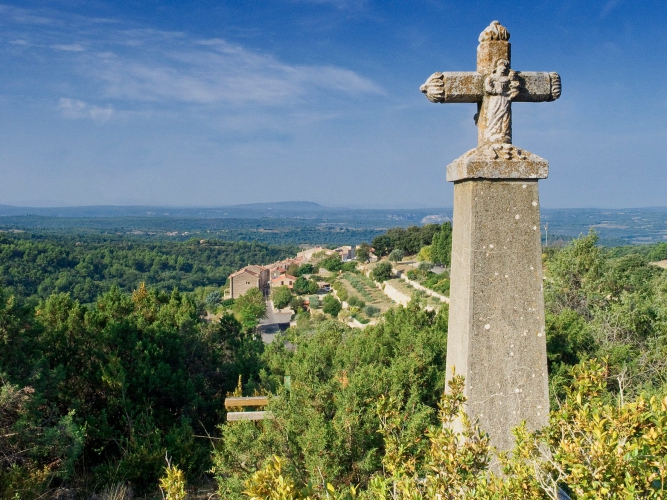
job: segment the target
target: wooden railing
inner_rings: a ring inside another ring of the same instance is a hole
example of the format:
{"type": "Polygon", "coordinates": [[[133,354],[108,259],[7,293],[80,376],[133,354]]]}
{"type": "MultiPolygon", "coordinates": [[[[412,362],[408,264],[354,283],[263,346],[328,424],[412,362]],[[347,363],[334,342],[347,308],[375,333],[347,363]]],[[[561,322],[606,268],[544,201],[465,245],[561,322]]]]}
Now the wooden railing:
{"type": "MultiPolygon", "coordinates": [[[[254,397],[229,397],[225,399],[225,407],[228,408],[251,407],[264,407],[268,405],[268,396],[256,396],[254,397]]],[[[270,419],[274,418],[272,413],[268,411],[242,411],[238,412],[227,412],[227,421],[258,420],[270,419]]]]}

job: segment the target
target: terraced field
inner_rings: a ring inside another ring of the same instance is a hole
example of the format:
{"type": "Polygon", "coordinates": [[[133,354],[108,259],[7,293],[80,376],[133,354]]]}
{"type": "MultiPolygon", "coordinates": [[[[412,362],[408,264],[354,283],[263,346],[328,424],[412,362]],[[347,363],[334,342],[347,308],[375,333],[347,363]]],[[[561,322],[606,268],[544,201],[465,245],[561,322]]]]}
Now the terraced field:
{"type": "Polygon", "coordinates": [[[351,273],[345,273],[338,279],[344,285],[350,296],[355,296],[362,299],[368,305],[372,305],[378,307],[383,312],[392,307],[392,302],[382,291],[377,288],[372,280],[365,276],[351,273]]]}

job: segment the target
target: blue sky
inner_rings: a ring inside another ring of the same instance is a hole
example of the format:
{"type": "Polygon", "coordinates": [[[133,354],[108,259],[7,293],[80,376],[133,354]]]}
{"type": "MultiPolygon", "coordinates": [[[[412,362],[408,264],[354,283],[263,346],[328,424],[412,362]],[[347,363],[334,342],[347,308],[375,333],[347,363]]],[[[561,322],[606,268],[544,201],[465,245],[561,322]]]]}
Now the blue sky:
{"type": "Polygon", "coordinates": [[[588,1],[424,1],[322,0],[186,1],[26,0],[0,3],[0,204],[34,205],[149,204],[187,206],[214,206],[265,201],[310,200],[333,206],[396,207],[451,206],[453,188],[445,179],[445,165],[476,145],[473,104],[432,105],[418,88],[433,71],[474,71],[477,36],[495,18],[511,32],[513,69],[528,71],[557,71],[562,75],[563,95],[556,103],[514,104],[514,143],[550,160],[550,178],[540,183],[543,207],[630,207],[667,206],[667,2],[616,0],[588,1]]]}

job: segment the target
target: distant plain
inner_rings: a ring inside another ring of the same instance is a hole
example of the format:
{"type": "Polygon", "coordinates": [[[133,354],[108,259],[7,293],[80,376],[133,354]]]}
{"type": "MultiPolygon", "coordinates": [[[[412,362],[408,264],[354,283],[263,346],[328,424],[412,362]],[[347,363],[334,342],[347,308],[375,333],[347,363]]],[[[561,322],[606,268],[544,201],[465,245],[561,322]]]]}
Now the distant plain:
{"type": "MultiPolygon", "coordinates": [[[[276,244],[357,244],[363,241],[370,241],[388,228],[444,222],[452,219],[452,209],[444,207],[409,209],[370,209],[327,207],[311,202],[278,202],[204,208],[199,207],[102,206],[66,207],[20,207],[0,205],[0,230],[7,231],[85,233],[123,235],[131,237],[165,238],[179,240],[193,238],[214,238],[231,241],[252,240],[276,244]]],[[[667,240],[667,207],[607,209],[590,208],[574,209],[542,209],[542,238],[545,243],[556,244],[587,233],[593,229],[599,234],[600,244],[608,246],[653,243],[667,240]]]]}

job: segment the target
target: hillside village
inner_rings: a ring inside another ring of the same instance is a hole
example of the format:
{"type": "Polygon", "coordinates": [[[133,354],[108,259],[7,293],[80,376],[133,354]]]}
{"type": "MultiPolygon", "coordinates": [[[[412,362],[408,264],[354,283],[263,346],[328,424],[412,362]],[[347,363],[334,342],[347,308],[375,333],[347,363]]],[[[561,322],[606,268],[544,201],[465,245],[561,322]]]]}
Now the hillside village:
{"type": "Polygon", "coordinates": [[[434,280],[429,281],[423,278],[435,277],[448,283],[448,273],[444,267],[436,266],[417,255],[407,256],[401,251],[378,258],[372,248],[357,255],[357,246],[349,245],[332,249],[316,246],[302,250],[293,257],[265,265],[248,265],[230,275],[224,294],[224,300],[237,299],[252,290],[259,290],[266,303],[266,314],[257,328],[266,341],[271,341],[273,333],[296,325],[296,317],[300,313],[307,313],[314,317],[327,315],[337,317],[349,326],[359,329],[376,323],[378,316],[397,304],[405,306],[415,297],[423,300],[427,309],[436,311],[444,303],[449,303],[448,293],[440,293],[433,288],[434,280]]]}

